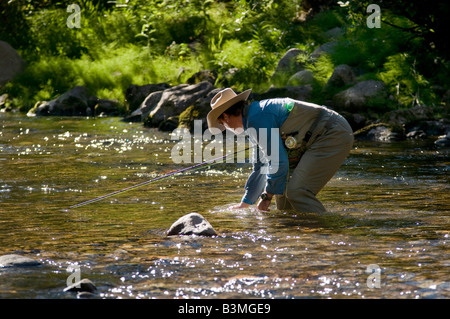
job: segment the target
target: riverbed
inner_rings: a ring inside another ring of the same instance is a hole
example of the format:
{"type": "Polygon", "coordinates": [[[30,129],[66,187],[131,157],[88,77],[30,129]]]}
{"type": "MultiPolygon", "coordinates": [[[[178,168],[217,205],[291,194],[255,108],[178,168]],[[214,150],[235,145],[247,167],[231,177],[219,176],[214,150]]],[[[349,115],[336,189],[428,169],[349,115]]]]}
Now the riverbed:
{"type": "Polygon", "coordinates": [[[190,165],[173,163],[170,152],[175,144],[169,133],[143,127],[141,123],[127,123],[118,118],[27,117],[19,114],[0,113],[0,255],[19,254],[40,261],[40,266],[20,268],[0,268],[0,298],[77,298],[76,293],[64,292],[68,279],[76,269],[78,277],[91,279],[98,291],[91,298],[158,299],[193,298],[450,298],[449,243],[450,224],[449,149],[436,146],[432,139],[385,143],[357,142],[340,170],[318,196],[329,211],[323,215],[280,211],[272,207],[268,213],[254,209],[231,210],[230,206],[240,201],[247,176],[251,171],[250,164],[225,163],[186,172],[86,205],[70,209],[73,205],[138,184],[190,165]],[[201,213],[211,224],[219,235],[212,237],[166,237],[166,231],[179,217],[192,212],[201,213]]]}

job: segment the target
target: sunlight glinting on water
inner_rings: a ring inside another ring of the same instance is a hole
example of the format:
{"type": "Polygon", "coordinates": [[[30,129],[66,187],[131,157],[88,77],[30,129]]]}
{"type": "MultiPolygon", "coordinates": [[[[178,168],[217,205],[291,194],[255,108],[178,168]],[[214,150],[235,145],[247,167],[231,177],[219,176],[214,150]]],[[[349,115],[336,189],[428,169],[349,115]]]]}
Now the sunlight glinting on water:
{"type": "Polygon", "coordinates": [[[19,116],[2,114],[0,138],[0,231],[1,255],[12,253],[24,254],[40,261],[43,266],[38,270],[10,272],[0,269],[10,289],[0,290],[0,298],[33,297],[67,298],[64,290],[70,267],[79,266],[82,278],[89,278],[97,284],[99,298],[399,298],[446,298],[450,296],[446,270],[448,266],[448,215],[450,200],[448,189],[448,149],[438,148],[429,143],[412,142],[385,144],[356,143],[349,157],[335,176],[319,195],[329,212],[323,216],[278,210],[272,205],[270,212],[261,212],[253,208],[232,211],[229,206],[240,201],[251,164],[222,163],[185,172],[105,200],[71,210],[67,207],[176,171],[196,163],[175,164],[170,157],[174,143],[169,134],[143,128],[139,123],[126,123],[114,118],[65,119],[55,118],[36,118],[32,120],[19,116]],[[200,212],[211,224],[219,235],[211,238],[195,237],[166,237],[166,231],[175,220],[190,212],[200,212]],[[34,283],[33,289],[23,289],[23,280],[34,283]]]}

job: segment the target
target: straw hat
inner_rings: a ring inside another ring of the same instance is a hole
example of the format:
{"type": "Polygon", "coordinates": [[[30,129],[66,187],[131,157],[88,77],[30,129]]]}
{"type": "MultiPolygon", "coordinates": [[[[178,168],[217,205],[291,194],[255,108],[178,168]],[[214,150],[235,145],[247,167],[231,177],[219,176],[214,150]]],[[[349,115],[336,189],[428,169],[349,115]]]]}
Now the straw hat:
{"type": "Polygon", "coordinates": [[[218,118],[221,114],[236,103],[238,102],[247,100],[251,92],[251,89],[245,91],[237,95],[231,88],[226,88],[216,94],[213,98],[210,103],[212,110],[208,113],[207,117],[207,121],[209,129],[218,129],[221,131],[225,130],[225,126],[219,123],[218,118]]]}

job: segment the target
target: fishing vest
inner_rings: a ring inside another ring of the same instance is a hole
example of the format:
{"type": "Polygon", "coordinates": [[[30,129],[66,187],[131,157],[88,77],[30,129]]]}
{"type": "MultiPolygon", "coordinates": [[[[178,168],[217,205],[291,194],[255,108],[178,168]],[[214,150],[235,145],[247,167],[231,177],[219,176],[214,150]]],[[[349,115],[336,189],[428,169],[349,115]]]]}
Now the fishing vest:
{"type": "Polygon", "coordinates": [[[289,115],[280,128],[280,135],[288,156],[289,166],[290,169],[295,169],[301,158],[307,149],[328,122],[327,120],[330,116],[328,110],[324,107],[311,103],[292,100],[282,105],[289,110],[289,115]]]}
{"type": "MultiPolygon", "coordinates": [[[[312,103],[290,99],[285,99],[288,101],[283,105],[289,112],[288,117],[280,128],[280,135],[287,153],[289,162],[289,168],[294,169],[307,149],[315,139],[331,122],[328,120],[332,117],[333,113],[325,107],[312,103]]],[[[243,111],[243,115],[247,117],[249,106],[248,104],[243,111]]]]}

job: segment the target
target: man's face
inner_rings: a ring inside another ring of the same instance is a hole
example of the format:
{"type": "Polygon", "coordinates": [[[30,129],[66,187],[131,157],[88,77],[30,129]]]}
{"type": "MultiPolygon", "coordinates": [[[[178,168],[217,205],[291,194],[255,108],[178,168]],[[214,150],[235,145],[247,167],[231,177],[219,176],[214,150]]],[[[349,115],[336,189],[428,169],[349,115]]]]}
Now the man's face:
{"type": "Polygon", "coordinates": [[[244,130],[243,128],[242,115],[237,116],[233,115],[229,115],[225,113],[223,113],[219,119],[218,119],[220,123],[226,127],[229,130],[236,134],[241,134],[244,130]]]}

